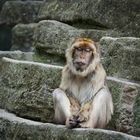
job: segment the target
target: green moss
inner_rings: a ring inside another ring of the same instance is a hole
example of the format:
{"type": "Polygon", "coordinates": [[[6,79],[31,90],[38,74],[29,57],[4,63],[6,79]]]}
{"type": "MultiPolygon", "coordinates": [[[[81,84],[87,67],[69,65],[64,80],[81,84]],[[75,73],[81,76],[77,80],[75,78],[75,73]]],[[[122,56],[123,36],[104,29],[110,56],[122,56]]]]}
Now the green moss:
{"type": "Polygon", "coordinates": [[[102,50],[101,48],[101,50],[103,59],[103,63],[107,73],[109,75],[122,78],[131,80],[136,82],[139,83],[140,79],[140,68],[139,58],[140,50],[139,48],[140,40],[139,38],[123,37],[125,38],[117,38],[103,37],[100,42],[102,50]]]}
{"type": "Polygon", "coordinates": [[[108,126],[108,129],[116,130],[117,128],[117,120],[119,117],[119,110],[120,98],[122,91],[121,92],[122,88],[122,84],[111,81],[106,82],[108,83],[108,86],[110,91],[112,95],[114,107],[114,113],[110,122],[108,126]]]}
{"type": "Polygon", "coordinates": [[[53,120],[53,116],[54,112],[53,107],[52,94],[51,94],[54,89],[59,86],[60,82],[61,72],[61,68],[46,67],[34,64],[29,64],[31,63],[25,64],[20,63],[16,64],[16,63],[5,62],[3,65],[1,72],[3,73],[0,78],[2,83],[0,87],[0,98],[0,106],[2,106],[2,108],[5,108],[10,111],[15,113],[20,116],[28,118],[35,120],[38,120],[44,122],[49,122],[53,120]]]}
{"type": "Polygon", "coordinates": [[[64,57],[56,55],[45,53],[47,54],[42,53],[44,54],[34,54],[33,57],[33,61],[38,62],[51,64],[56,65],[64,66],[65,62],[66,61],[64,57]]]}

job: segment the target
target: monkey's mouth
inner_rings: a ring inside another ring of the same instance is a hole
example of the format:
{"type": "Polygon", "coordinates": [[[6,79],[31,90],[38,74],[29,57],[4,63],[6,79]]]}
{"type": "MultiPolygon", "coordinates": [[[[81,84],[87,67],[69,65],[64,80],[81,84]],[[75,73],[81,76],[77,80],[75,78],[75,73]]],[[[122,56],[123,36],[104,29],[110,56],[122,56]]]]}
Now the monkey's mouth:
{"type": "Polygon", "coordinates": [[[76,70],[81,72],[85,70],[87,66],[87,64],[86,63],[78,62],[74,62],[74,66],[76,70]]]}

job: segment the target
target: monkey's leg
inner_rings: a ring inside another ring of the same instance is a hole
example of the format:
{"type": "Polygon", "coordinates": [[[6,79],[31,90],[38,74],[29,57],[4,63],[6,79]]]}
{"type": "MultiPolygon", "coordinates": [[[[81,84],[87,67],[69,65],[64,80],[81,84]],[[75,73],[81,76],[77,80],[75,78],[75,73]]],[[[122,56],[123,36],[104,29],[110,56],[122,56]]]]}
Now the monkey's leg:
{"type": "Polygon", "coordinates": [[[70,102],[64,91],[58,88],[59,89],[55,89],[53,93],[54,111],[55,109],[55,122],[61,124],[65,124],[67,118],[71,116],[70,106],[70,102]]]}
{"type": "Polygon", "coordinates": [[[109,92],[106,88],[104,88],[100,90],[94,98],[92,103],[91,106],[89,117],[88,121],[86,122],[80,123],[81,127],[85,127],[96,128],[94,127],[100,128],[104,128],[107,124],[111,118],[111,114],[113,113],[113,107],[112,98],[109,92]]]}
{"type": "Polygon", "coordinates": [[[71,106],[70,108],[71,110],[71,116],[67,118],[66,122],[66,126],[69,128],[73,128],[78,127],[79,123],[77,120],[77,115],[76,115],[78,111],[79,113],[80,107],[80,105],[76,98],[75,98],[71,96],[72,97],[69,97],[70,102],[71,106]]]}

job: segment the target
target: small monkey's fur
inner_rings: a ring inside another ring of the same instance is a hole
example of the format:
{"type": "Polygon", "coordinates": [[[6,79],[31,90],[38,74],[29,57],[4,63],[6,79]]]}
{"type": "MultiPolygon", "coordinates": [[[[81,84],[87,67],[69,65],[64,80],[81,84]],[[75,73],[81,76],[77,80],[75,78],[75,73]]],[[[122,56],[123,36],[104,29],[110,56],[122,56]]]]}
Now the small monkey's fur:
{"type": "Polygon", "coordinates": [[[56,89],[53,93],[54,106],[55,112],[55,119],[56,123],[65,124],[68,128],[79,127],[100,128],[104,128],[107,124],[111,118],[111,114],[113,114],[113,107],[112,98],[110,93],[106,85],[105,81],[106,77],[106,73],[100,61],[99,51],[97,46],[95,42],[90,39],[86,38],[78,38],[80,39],[76,39],[72,44],[71,47],[67,49],[66,53],[67,63],[62,72],[62,78],[61,83],[58,89],[56,89]],[[82,71],[77,71],[73,63],[73,54],[75,50],[75,46],[77,46],[88,47],[92,49],[93,56],[87,68],[82,71]]]}

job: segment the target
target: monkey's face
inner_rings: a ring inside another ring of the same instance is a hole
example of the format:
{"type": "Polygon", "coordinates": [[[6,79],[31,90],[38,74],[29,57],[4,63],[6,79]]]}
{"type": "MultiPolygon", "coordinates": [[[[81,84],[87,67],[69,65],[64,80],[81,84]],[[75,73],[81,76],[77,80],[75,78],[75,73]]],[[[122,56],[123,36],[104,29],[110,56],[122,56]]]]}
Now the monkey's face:
{"type": "Polygon", "coordinates": [[[86,46],[87,47],[83,46],[76,46],[74,47],[73,58],[73,64],[77,71],[81,71],[81,72],[86,69],[89,65],[93,57],[93,52],[92,54],[93,51],[90,47],[86,46]]]}
{"type": "Polygon", "coordinates": [[[86,38],[81,38],[77,39],[72,43],[70,48],[68,48],[66,52],[67,64],[72,73],[76,75],[84,77],[88,75],[90,73],[94,71],[97,65],[100,61],[100,58],[98,53],[97,50],[98,49],[96,43],[90,39],[86,38]]]}

